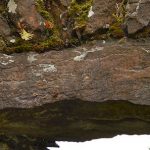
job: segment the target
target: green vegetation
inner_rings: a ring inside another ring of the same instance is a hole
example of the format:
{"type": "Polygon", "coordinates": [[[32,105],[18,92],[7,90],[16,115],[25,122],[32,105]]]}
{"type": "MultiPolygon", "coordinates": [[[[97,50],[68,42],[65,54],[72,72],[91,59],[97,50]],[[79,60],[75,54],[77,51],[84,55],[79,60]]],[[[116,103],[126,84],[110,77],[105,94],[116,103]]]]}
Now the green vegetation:
{"type": "Polygon", "coordinates": [[[83,1],[79,2],[75,1],[77,0],[72,0],[71,5],[69,9],[69,15],[74,21],[74,29],[79,28],[85,27],[88,20],[88,15],[91,5],[92,7],[93,0],[88,0],[81,2],[83,1]]]}
{"type": "Polygon", "coordinates": [[[44,1],[42,0],[36,0],[36,6],[37,10],[41,15],[43,18],[52,22],[53,22],[53,18],[49,12],[47,11],[46,10],[44,5],[44,1]]]}
{"type": "Polygon", "coordinates": [[[15,43],[7,45],[10,46],[6,49],[3,50],[7,53],[20,52],[34,51],[41,52],[50,48],[52,48],[59,47],[63,45],[63,41],[60,39],[60,35],[59,31],[56,26],[53,18],[51,14],[46,9],[42,0],[36,0],[36,4],[37,10],[40,14],[45,20],[42,25],[45,26],[45,30],[43,31],[42,32],[40,36],[44,37],[40,39],[38,38],[40,37],[33,37],[33,39],[31,40],[26,41],[22,39],[19,37],[17,38],[15,43]]]}
{"type": "Polygon", "coordinates": [[[109,36],[111,36],[115,38],[120,38],[124,37],[124,32],[122,28],[121,29],[121,25],[120,22],[117,22],[113,23],[110,27],[108,32],[109,36]]]}
{"type": "Polygon", "coordinates": [[[0,4],[0,14],[1,14],[7,9],[4,7],[5,6],[0,4]]]}
{"type": "MultiPolygon", "coordinates": [[[[14,27],[14,29],[13,33],[15,33],[17,38],[15,40],[17,41],[14,43],[7,43],[7,49],[3,49],[4,52],[8,53],[19,52],[32,51],[36,51],[41,52],[50,48],[57,48],[62,47],[65,43],[65,39],[61,39],[62,37],[62,26],[58,25],[57,18],[54,19],[53,16],[50,11],[45,8],[45,1],[43,0],[36,0],[36,6],[37,10],[41,16],[46,20],[42,21],[41,24],[45,29],[42,31],[30,31],[26,28],[22,28],[22,31],[26,31],[27,32],[16,31],[16,27],[14,27]],[[28,38],[29,37],[25,38],[25,35],[22,33],[25,33],[32,36],[28,38]],[[21,34],[23,38],[22,40],[19,34],[21,34]]],[[[69,30],[70,30],[68,37],[64,37],[69,39],[67,39],[69,45],[78,44],[79,42],[78,38],[75,37],[77,36],[73,36],[75,30],[82,29],[86,26],[88,19],[88,14],[93,2],[93,0],[81,0],[83,1],[72,0],[67,12],[68,18],[71,19],[72,25],[71,25],[69,30]]],[[[1,5],[0,9],[0,13],[3,9],[1,5]]],[[[13,24],[11,28],[13,28],[13,24]]],[[[59,16],[60,14],[56,15],[59,16]]]]}
{"type": "Polygon", "coordinates": [[[114,19],[114,22],[113,23],[110,27],[108,32],[109,36],[116,37],[114,38],[119,38],[124,37],[123,24],[125,20],[125,16],[126,12],[125,7],[127,2],[124,0],[120,3],[116,3],[116,10],[112,15],[114,19]]]}

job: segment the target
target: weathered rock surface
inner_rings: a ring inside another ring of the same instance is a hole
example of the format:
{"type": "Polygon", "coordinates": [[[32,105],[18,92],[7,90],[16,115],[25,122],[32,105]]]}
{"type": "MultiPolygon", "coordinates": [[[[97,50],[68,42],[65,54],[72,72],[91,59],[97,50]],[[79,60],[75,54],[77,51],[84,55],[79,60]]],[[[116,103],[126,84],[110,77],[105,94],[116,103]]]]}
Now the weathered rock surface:
{"type": "Polygon", "coordinates": [[[116,4],[120,1],[118,0],[94,0],[92,8],[93,13],[94,14],[90,17],[85,30],[85,34],[92,34],[96,32],[100,29],[108,29],[114,20],[113,15],[111,14],[115,13],[116,9],[116,4]]]}
{"type": "Polygon", "coordinates": [[[48,146],[57,146],[55,140],[80,141],[90,140],[94,138],[109,137],[119,134],[150,134],[150,60],[150,46],[149,42],[144,43],[126,42],[127,39],[121,40],[117,43],[110,43],[104,40],[102,43],[93,41],[93,44],[83,45],[74,49],[41,53],[29,52],[31,53],[13,53],[16,52],[38,51],[42,52],[54,48],[60,49],[63,46],[74,46],[81,42],[86,37],[92,39],[98,35],[105,34],[105,37],[121,37],[138,33],[143,30],[149,38],[150,33],[149,29],[150,19],[150,0],[129,0],[125,11],[126,1],[116,0],[93,0],[72,0],[42,0],[0,0],[0,52],[5,52],[0,54],[0,150],[44,150],[48,146]],[[7,56],[8,52],[13,54],[7,56]]]}
{"type": "Polygon", "coordinates": [[[5,18],[0,15],[0,33],[5,36],[9,36],[11,31],[11,30],[5,18]]]}
{"type": "MultiPolygon", "coordinates": [[[[17,2],[16,0],[16,11],[15,15],[20,17],[18,19],[18,20],[13,23],[19,23],[23,26],[27,25],[27,27],[32,29],[33,30],[38,30],[42,28],[42,26],[44,31],[44,21],[45,21],[43,17],[38,13],[36,8],[36,4],[34,0],[26,0],[22,1],[18,0],[17,2]]],[[[14,17],[15,16],[11,14],[12,12],[11,13],[10,11],[10,16],[14,17]]],[[[14,21],[12,17],[11,20],[13,20],[14,21]]]]}
{"type": "Polygon", "coordinates": [[[0,138],[2,142],[0,145],[11,147],[14,145],[17,147],[24,145],[22,143],[35,149],[48,146],[48,141],[62,140],[75,141],[81,141],[103,137],[111,137],[118,134],[150,134],[150,101],[150,45],[142,43],[134,43],[130,42],[122,45],[115,44],[109,44],[105,46],[99,43],[94,46],[90,45],[85,45],[75,49],[60,51],[53,51],[40,54],[34,53],[11,54],[13,55],[0,54],[0,128],[0,138]]]}
{"type": "Polygon", "coordinates": [[[127,22],[127,29],[129,34],[133,34],[142,29],[145,27],[149,26],[150,24],[150,0],[129,0],[127,6],[127,16],[126,14],[127,19],[126,24],[127,22]]]}
{"type": "Polygon", "coordinates": [[[82,99],[86,101],[94,101],[98,102],[105,101],[112,99],[119,100],[127,100],[134,103],[147,104],[149,105],[149,101],[146,101],[150,98],[149,87],[149,82],[144,82],[144,79],[149,79],[150,75],[149,64],[150,64],[149,57],[150,56],[148,52],[144,51],[144,48],[131,46],[125,48],[124,47],[120,48],[119,46],[112,46],[107,48],[99,47],[93,47],[92,49],[88,49],[84,51],[80,48],[75,50],[59,52],[55,52],[55,51],[42,54],[36,54],[34,53],[9,55],[1,54],[0,60],[1,70],[0,76],[2,88],[0,92],[1,97],[0,106],[1,108],[14,107],[26,108],[30,107],[39,106],[46,103],[51,103],[62,100],[67,99],[82,99]],[[121,50],[123,48],[126,50],[121,50]]]}

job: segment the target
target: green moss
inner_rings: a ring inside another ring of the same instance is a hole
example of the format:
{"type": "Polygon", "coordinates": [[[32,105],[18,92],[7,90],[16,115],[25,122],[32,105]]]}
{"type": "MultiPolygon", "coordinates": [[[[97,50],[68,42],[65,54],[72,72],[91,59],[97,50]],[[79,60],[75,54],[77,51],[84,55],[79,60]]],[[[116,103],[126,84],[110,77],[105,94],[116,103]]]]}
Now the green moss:
{"type": "Polygon", "coordinates": [[[60,37],[59,29],[58,29],[56,24],[55,26],[55,22],[51,14],[49,13],[51,12],[46,11],[44,4],[44,1],[42,0],[37,0],[36,3],[37,1],[36,5],[37,3],[37,8],[38,12],[42,15],[40,16],[43,16],[43,18],[53,23],[54,25],[54,26],[51,30],[51,31],[48,29],[45,30],[48,36],[49,34],[49,37],[47,39],[40,42],[39,43],[39,44],[35,46],[37,50],[38,51],[42,51],[44,49],[52,48],[61,46],[63,42],[62,41],[60,37]]]}
{"type": "Polygon", "coordinates": [[[121,38],[125,36],[122,26],[123,26],[125,20],[126,10],[125,8],[126,6],[127,1],[126,0],[122,0],[122,2],[118,3],[116,3],[116,9],[114,13],[113,12],[112,16],[114,19],[113,24],[112,22],[112,26],[111,24],[108,32],[108,35],[115,38],[121,38]]]}
{"type": "Polygon", "coordinates": [[[0,142],[0,150],[10,150],[10,149],[7,144],[3,143],[0,142]]]}
{"type": "Polygon", "coordinates": [[[47,11],[46,11],[43,0],[36,0],[36,6],[37,10],[41,15],[44,19],[48,20],[53,22],[53,18],[49,12],[47,11]]]}
{"type": "Polygon", "coordinates": [[[4,50],[5,53],[11,53],[18,52],[16,53],[24,52],[33,51],[33,45],[35,44],[31,43],[33,41],[28,41],[24,40],[20,37],[18,37],[14,40],[17,42],[13,43],[9,43],[5,49],[4,50]]]}
{"type": "Polygon", "coordinates": [[[79,41],[80,40],[74,37],[72,37],[69,42],[70,42],[70,45],[74,46],[72,45],[76,45],[76,46],[81,44],[81,42],[79,41]]]}
{"type": "Polygon", "coordinates": [[[51,47],[52,48],[56,48],[57,46],[57,48],[62,46],[63,45],[63,41],[57,36],[53,36],[48,39],[44,41],[40,42],[40,46],[44,48],[45,49],[47,49],[51,47]]]}
{"type": "Polygon", "coordinates": [[[52,36],[53,37],[51,37],[46,40],[38,42],[34,44],[35,43],[24,43],[16,45],[17,46],[8,47],[2,51],[5,51],[3,52],[10,54],[15,52],[19,53],[24,52],[34,51],[38,52],[42,52],[50,49],[51,48],[58,48],[62,46],[63,46],[63,42],[60,38],[52,36]]]}
{"type": "Polygon", "coordinates": [[[75,30],[77,28],[81,28],[85,26],[88,20],[88,15],[91,5],[92,7],[93,0],[87,0],[84,2],[80,2],[80,3],[75,0],[72,0],[71,5],[69,9],[69,15],[74,21],[74,26],[75,30]]]}
{"type": "Polygon", "coordinates": [[[124,37],[124,31],[122,30],[121,25],[119,22],[116,22],[114,23],[110,26],[109,31],[110,36],[114,37],[115,38],[120,38],[124,37]]]}
{"type": "Polygon", "coordinates": [[[5,10],[6,9],[2,6],[0,6],[0,14],[2,14],[5,10]]]}
{"type": "Polygon", "coordinates": [[[6,12],[7,8],[4,3],[5,2],[0,2],[0,14],[4,14],[2,13],[6,12]]]}

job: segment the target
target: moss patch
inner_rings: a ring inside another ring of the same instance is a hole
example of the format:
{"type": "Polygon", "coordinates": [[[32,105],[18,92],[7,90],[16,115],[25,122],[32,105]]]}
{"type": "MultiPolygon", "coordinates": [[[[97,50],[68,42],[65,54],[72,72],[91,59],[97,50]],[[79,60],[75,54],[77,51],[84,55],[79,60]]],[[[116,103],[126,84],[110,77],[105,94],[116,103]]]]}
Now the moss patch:
{"type": "Polygon", "coordinates": [[[10,149],[7,144],[3,143],[0,142],[0,149],[3,150],[10,150],[10,149]]]}
{"type": "Polygon", "coordinates": [[[3,5],[0,5],[0,14],[2,14],[6,9],[3,5]]]}
{"type": "Polygon", "coordinates": [[[125,19],[126,11],[126,7],[125,9],[127,1],[126,0],[122,0],[122,2],[118,3],[116,3],[116,10],[112,15],[114,19],[113,23],[112,24],[109,29],[108,34],[110,36],[116,38],[121,38],[125,36],[125,34],[123,30],[124,27],[123,26],[125,19]]]}
{"type": "Polygon", "coordinates": [[[120,38],[124,37],[125,34],[124,33],[123,29],[121,27],[121,23],[120,22],[116,22],[112,24],[109,29],[108,34],[113,37],[116,38],[120,38]]]}
{"type": "Polygon", "coordinates": [[[76,0],[72,0],[71,5],[69,9],[69,15],[74,21],[74,29],[78,28],[82,28],[82,27],[86,26],[86,24],[88,20],[88,15],[91,5],[92,7],[93,0],[88,0],[79,2],[76,0]]]}
{"type": "Polygon", "coordinates": [[[44,19],[48,20],[53,22],[53,17],[51,15],[46,9],[44,5],[44,1],[42,0],[36,0],[36,6],[37,10],[41,15],[44,19]]]}

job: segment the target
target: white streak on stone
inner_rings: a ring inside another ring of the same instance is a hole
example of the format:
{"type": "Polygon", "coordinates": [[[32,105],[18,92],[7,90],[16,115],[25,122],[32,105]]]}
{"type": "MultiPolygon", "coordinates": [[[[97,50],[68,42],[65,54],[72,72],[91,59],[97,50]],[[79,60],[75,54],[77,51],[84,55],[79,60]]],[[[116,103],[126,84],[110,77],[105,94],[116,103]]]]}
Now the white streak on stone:
{"type": "Polygon", "coordinates": [[[83,59],[87,56],[88,52],[83,52],[81,55],[74,57],[74,61],[80,61],[85,60],[83,59]]]}
{"type": "Polygon", "coordinates": [[[88,15],[89,18],[93,16],[94,14],[93,10],[92,9],[93,7],[91,5],[88,15]]]}
{"type": "Polygon", "coordinates": [[[9,63],[7,62],[0,62],[2,65],[7,65],[9,63]]]}
{"type": "Polygon", "coordinates": [[[38,56],[38,54],[36,54],[30,53],[27,58],[27,59],[29,62],[30,63],[31,63],[37,60],[36,56],[38,56]]]}
{"type": "Polygon", "coordinates": [[[109,29],[110,25],[111,24],[105,24],[103,28],[109,29]]]}
{"type": "Polygon", "coordinates": [[[150,53],[150,50],[148,50],[144,48],[141,49],[143,50],[147,53],[150,53]]]}
{"type": "Polygon", "coordinates": [[[5,56],[0,58],[7,58],[5,59],[12,58],[14,57],[6,54],[4,54],[2,55],[5,56]]]}
{"type": "Polygon", "coordinates": [[[14,13],[15,15],[16,11],[17,5],[14,0],[9,0],[8,5],[7,5],[9,10],[7,11],[10,13],[14,13]]]}
{"type": "Polygon", "coordinates": [[[93,48],[91,50],[87,50],[86,48],[81,48],[85,51],[84,52],[74,51],[80,53],[80,55],[73,58],[74,61],[83,61],[88,54],[88,53],[92,53],[98,51],[100,51],[104,49],[104,47],[97,47],[93,48]]]}
{"type": "Polygon", "coordinates": [[[0,57],[0,64],[5,65],[5,66],[14,62],[13,57],[14,56],[8,56],[10,55],[2,54],[4,55],[0,57]]]}
{"type": "Polygon", "coordinates": [[[62,14],[60,14],[60,19],[62,19],[62,14]]]}
{"type": "Polygon", "coordinates": [[[15,39],[11,39],[10,41],[11,43],[15,43],[17,41],[15,39]]]}
{"type": "Polygon", "coordinates": [[[10,60],[8,61],[4,61],[0,62],[2,65],[6,65],[5,66],[14,62],[14,60],[10,60]]]}
{"type": "Polygon", "coordinates": [[[15,61],[13,60],[9,60],[9,63],[13,63],[15,61]]]}
{"type": "Polygon", "coordinates": [[[101,42],[104,44],[106,44],[106,41],[104,40],[101,42]]]}

